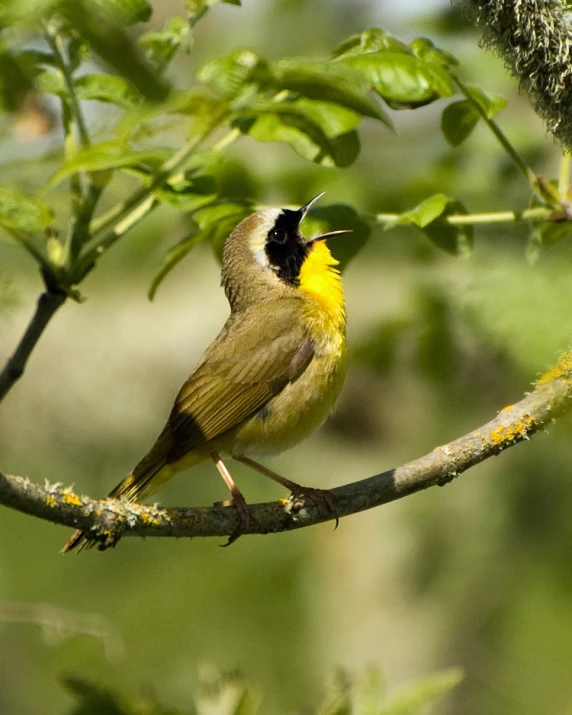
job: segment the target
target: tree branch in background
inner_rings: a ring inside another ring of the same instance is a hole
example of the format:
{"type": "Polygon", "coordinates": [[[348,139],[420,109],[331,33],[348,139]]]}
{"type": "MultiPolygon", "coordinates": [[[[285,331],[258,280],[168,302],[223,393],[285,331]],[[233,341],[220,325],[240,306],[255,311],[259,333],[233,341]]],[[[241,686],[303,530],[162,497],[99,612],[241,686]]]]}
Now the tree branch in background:
{"type": "MultiPolygon", "coordinates": [[[[504,407],[493,420],[449,444],[435,448],[431,453],[399,467],[363,480],[333,489],[329,493],[338,517],[347,516],[394,501],[432,486],[444,485],[471,467],[530,437],[572,407],[572,352],[564,353],[559,363],[539,380],[534,390],[518,403],[504,407]]],[[[121,536],[149,536],[191,537],[204,536],[231,537],[240,526],[235,508],[222,506],[185,508],[165,508],[132,504],[110,499],[98,501],[76,495],[72,490],[57,484],[42,487],[27,479],[0,473],[0,503],[25,513],[62,525],[84,529],[101,542],[101,549],[113,546],[121,536]]],[[[335,519],[337,515],[323,510],[308,497],[252,505],[252,519],[246,533],[276,533],[305,527],[335,519]]]]}
{"type": "Polygon", "coordinates": [[[32,351],[55,312],[62,306],[66,299],[66,293],[48,289],[40,295],[37,303],[36,310],[24,334],[14,352],[8,360],[0,373],[0,402],[4,398],[15,383],[22,375],[32,351]]]}
{"type": "Polygon", "coordinates": [[[548,128],[568,151],[572,151],[572,93],[570,89],[572,78],[572,32],[563,12],[561,3],[549,0],[454,0],[456,4],[467,9],[476,22],[483,30],[482,45],[500,54],[513,75],[517,78],[522,89],[529,94],[538,113],[546,123],[548,128]]]}

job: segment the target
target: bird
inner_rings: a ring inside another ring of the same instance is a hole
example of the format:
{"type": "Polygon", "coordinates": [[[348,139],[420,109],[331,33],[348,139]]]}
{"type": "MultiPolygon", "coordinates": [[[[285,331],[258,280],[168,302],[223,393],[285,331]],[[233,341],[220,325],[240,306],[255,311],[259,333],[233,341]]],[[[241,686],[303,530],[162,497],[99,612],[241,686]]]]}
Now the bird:
{"type": "MultiPolygon", "coordinates": [[[[325,494],[323,490],[301,486],[258,463],[253,457],[280,453],[309,436],[333,411],[346,375],[347,361],[345,296],[338,264],[325,242],[328,238],[350,232],[341,229],[306,239],[299,226],[323,192],[297,210],[286,208],[263,208],[241,221],[224,242],[221,283],[230,306],[230,316],[178,393],[164,429],[146,455],[110,493],[108,497],[133,502],[149,497],[176,474],[211,459],[231,492],[230,504],[237,509],[240,523],[249,523],[249,506],[227,467],[228,457],[243,463],[284,486],[295,496],[325,494]]],[[[62,553],[94,547],[107,548],[87,530],[77,530],[62,548],[62,553]]]]}

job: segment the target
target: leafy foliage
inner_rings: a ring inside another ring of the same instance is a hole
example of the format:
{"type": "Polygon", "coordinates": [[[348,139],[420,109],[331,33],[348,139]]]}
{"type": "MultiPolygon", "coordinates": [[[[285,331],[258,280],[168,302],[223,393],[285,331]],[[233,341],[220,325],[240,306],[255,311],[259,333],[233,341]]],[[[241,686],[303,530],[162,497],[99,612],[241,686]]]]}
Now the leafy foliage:
{"type": "MultiPolygon", "coordinates": [[[[53,94],[60,99],[65,140],[61,162],[51,178],[44,200],[23,199],[18,207],[8,189],[2,196],[0,223],[20,235],[20,242],[43,267],[45,275],[69,295],[107,249],[159,205],[166,204],[191,215],[196,228],[167,251],[150,290],[151,297],[168,272],[199,243],[209,242],[219,256],[226,234],[257,204],[254,196],[226,197],[219,184],[219,171],[203,164],[204,157],[216,155],[224,162],[225,149],[245,135],[257,141],[287,144],[306,161],[337,169],[353,165],[361,150],[360,133],[363,119],[393,126],[383,103],[395,110],[413,109],[453,95],[460,88],[465,97],[444,108],[441,125],[446,140],[455,147],[467,139],[481,118],[490,123],[506,102],[501,98],[459,84],[456,78],[457,59],[423,37],[405,44],[384,30],[373,27],[350,37],[333,50],[331,58],[285,57],[271,62],[254,48],[239,48],[199,65],[193,85],[174,92],[163,76],[179,52],[190,53],[196,24],[217,2],[213,0],[190,0],[185,4],[186,16],[168,17],[163,30],[143,32],[136,42],[126,29],[149,21],[153,9],[147,0],[82,0],[75,3],[59,2],[37,4],[32,14],[22,14],[20,6],[9,2],[1,9],[4,26],[22,26],[18,44],[13,34],[0,33],[0,65],[5,68],[0,85],[0,109],[16,112],[26,92],[53,94]],[[52,221],[50,189],[67,179],[72,193],[70,230],[54,225],[50,231],[67,236],[63,241],[46,240],[41,233],[52,221]],[[92,136],[84,115],[83,102],[95,100],[117,108],[111,136],[92,136]],[[178,152],[159,146],[155,139],[166,117],[175,115],[188,124],[187,142],[178,152]],[[113,176],[120,173],[138,182],[130,196],[102,214],[97,209],[113,176]],[[37,31],[44,32],[46,49],[21,49],[22,36],[37,31]],[[84,72],[85,62],[94,59],[108,71],[84,72]],[[213,145],[210,136],[226,127],[227,135],[213,145]]],[[[409,223],[419,228],[435,246],[454,255],[468,255],[473,244],[471,221],[454,222],[468,212],[457,199],[438,194],[421,202],[416,208],[385,220],[386,229],[409,223]]],[[[345,263],[366,243],[369,232],[365,220],[349,207],[334,206],[317,209],[313,216],[331,229],[352,227],[354,238],[335,247],[345,263]]],[[[558,193],[542,192],[538,182],[537,192],[553,211],[558,209],[558,193]]],[[[554,229],[542,228],[530,246],[547,246],[554,229]]]]}
{"type": "MultiPolygon", "coordinates": [[[[69,715],[214,715],[256,715],[260,713],[261,695],[256,689],[246,683],[239,675],[230,673],[202,683],[192,705],[187,709],[173,709],[159,704],[156,700],[143,697],[130,701],[107,690],[76,678],[67,678],[64,683],[78,702],[69,715]]],[[[447,695],[462,679],[461,673],[454,669],[441,672],[413,685],[387,703],[383,703],[384,688],[379,668],[370,668],[355,682],[344,672],[337,672],[332,688],[332,692],[315,711],[315,715],[415,715],[426,712],[426,708],[447,695]]]]}

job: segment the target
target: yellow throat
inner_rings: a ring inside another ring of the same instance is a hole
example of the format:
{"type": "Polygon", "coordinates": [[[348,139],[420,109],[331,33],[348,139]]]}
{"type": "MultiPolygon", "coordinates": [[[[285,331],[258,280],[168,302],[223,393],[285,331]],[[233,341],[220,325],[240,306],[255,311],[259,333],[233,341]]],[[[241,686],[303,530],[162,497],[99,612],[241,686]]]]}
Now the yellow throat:
{"type": "Polygon", "coordinates": [[[324,241],[317,241],[313,244],[312,249],[301,268],[299,278],[299,290],[319,305],[332,323],[331,328],[335,330],[344,329],[346,318],[345,302],[341,276],[339,271],[335,266],[340,264],[332,255],[324,241]]]}

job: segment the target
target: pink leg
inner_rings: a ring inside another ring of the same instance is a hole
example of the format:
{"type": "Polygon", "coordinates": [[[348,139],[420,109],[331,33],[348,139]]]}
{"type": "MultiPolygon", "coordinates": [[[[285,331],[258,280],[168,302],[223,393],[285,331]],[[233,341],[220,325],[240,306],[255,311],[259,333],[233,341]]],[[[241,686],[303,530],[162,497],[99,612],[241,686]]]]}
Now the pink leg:
{"type": "Polygon", "coordinates": [[[339,521],[335,504],[329,491],[310,487],[305,487],[285,478],[273,471],[253,460],[244,456],[235,456],[234,459],[250,467],[280,484],[290,491],[295,498],[305,496],[318,505],[325,503],[330,513],[336,516],[336,524],[335,528],[337,528],[339,521]]]}
{"type": "Polygon", "coordinates": [[[240,523],[235,533],[230,536],[228,542],[224,545],[227,546],[234,542],[249,526],[251,516],[249,508],[243,495],[234,481],[229,471],[217,452],[212,451],[210,455],[216,467],[226,484],[232,495],[231,504],[235,506],[239,515],[240,523]]]}

